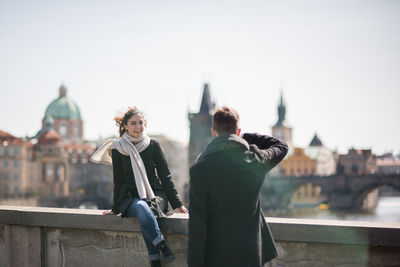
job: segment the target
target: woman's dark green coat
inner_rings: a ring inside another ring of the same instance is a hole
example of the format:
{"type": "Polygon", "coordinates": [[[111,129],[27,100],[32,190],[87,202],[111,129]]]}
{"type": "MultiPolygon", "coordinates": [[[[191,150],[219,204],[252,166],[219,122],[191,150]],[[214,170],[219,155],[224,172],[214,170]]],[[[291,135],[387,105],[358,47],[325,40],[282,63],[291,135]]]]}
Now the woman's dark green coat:
{"type": "MultiPolygon", "coordinates": [[[[145,150],[140,153],[142,159],[144,164],[149,182],[153,191],[156,196],[158,201],[169,201],[173,209],[180,207],[182,204],[174,184],[171,179],[171,175],[165,158],[158,141],[151,139],[150,144],[145,150]]],[[[122,154],[115,149],[112,149],[113,174],[114,178],[114,201],[112,209],[113,213],[121,213],[122,217],[124,217],[127,209],[133,201],[133,198],[138,198],[139,197],[133,174],[130,157],[122,154]]],[[[161,212],[156,212],[157,207],[153,207],[155,203],[149,203],[153,211],[157,217],[161,217],[166,216],[161,212]]]]}

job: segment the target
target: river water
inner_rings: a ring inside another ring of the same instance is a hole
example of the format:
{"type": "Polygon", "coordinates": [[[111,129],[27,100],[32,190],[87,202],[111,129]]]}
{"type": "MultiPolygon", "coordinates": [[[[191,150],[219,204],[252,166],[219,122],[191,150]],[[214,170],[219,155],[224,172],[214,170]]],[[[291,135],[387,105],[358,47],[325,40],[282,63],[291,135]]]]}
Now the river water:
{"type": "Polygon", "coordinates": [[[317,207],[313,208],[294,208],[290,210],[286,211],[282,211],[274,212],[268,211],[264,212],[265,216],[270,217],[295,218],[319,219],[336,220],[364,221],[379,222],[391,222],[400,223],[400,196],[394,197],[379,197],[379,201],[377,206],[374,212],[364,212],[344,211],[340,211],[322,210],[317,207]]]}

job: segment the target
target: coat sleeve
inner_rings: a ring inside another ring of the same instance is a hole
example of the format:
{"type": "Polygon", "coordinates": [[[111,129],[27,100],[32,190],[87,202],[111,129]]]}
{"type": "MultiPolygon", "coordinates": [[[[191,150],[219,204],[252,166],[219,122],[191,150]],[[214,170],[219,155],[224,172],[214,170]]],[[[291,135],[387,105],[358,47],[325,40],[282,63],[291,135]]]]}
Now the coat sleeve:
{"type": "Polygon", "coordinates": [[[119,202],[118,204],[120,190],[122,182],[122,175],[121,158],[119,152],[113,148],[112,153],[112,159],[113,173],[114,191],[113,200],[112,211],[116,214],[120,213],[119,202]]]}
{"type": "Polygon", "coordinates": [[[159,179],[160,179],[162,186],[167,195],[168,200],[171,204],[172,208],[175,209],[182,206],[182,202],[181,201],[178,193],[172,180],[170,172],[168,168],[167,162],[164,155],[158,142],[156,142],[155,149],[155,153],[154,157],[155,161],[157,174],[159,179]]]}
{"type": "Polygon", "coordinates": [[[283,160],[286,155],[288,151],[288,145],[283,141],[277,138],[266,135],[262,135],[254,133],[244,133],[243,138],[252,146],[250,146],[264,164],[268,171],[275,167],[279,162],[283,160]]]}
{"type": "Polygon", "coordinates": [[[187,258],[189,267],[205,267],[205,256],[207,236],[207,217],[208,219],[207,210],[207,194],[206,185],[200,181],[201,176],[197,176],[194,169],[196,165],[190,169],[190,183],[189,198],[190,202],[189,211],[189,223],[188,246],[188,256],[187,258]]]}

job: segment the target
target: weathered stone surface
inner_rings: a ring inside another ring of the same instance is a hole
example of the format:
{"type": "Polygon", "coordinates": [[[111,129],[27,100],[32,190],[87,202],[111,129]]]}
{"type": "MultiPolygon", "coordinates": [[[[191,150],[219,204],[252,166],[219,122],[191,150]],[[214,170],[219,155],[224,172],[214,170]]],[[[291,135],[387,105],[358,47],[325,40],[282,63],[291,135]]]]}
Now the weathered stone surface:
{"type": "Polygon", "coordinates": [[[9,266],[9,233],[8,229],[10,226],[2,224],[0,224],[0,266],[9,266]]]}
{"type": "Polygon", "coordinates": [[[271,218],[266,218],[276,241],[285,241],[318,243],[339,244],[359,245],[376,246],[400,246],[400,223],[387,223],[371,222],[349,221],[327,220],[303,219],[271,218]]]}
{"type": "Polygon", "coordinates": [[[46,260],[48,266],[108,266],[112,263],[113,266],[146,266],[148,263],[147,254],[147,250],[140,233],[130,232],[119,232],[95,230],[65,229],[48,229],[46,236],[46,241],[48,254],[46,260]]]}
{"type": "MultiPolygon", "coordinates": [[[[48,228],[46,234],[47,258],[46,257],[47,266],[112,266],[135,266],[140,267],[149,265],[147,250],[140,232],[124,232],[96,230],[64,229],[48,228]]],[[[185,266],[186,262],[186,250],[187,238],[183,235],[172,235],[166,237],[168,244],[174,252],[176,259],[169,266],[185,266]]]]}
{"type": "Polygon", "coordinates": [[[324,244],[316,243],[305,243],[283,242],[277,242],[279,257],[271,262],[269,266],[302,267],[311,266],[324,267],[343,266],[347,267],[382,266],[398,266],[400,258],[400,247],[395,248],[379,247],[374,247],[351,245],[324,244]]]}
{"type": "Polygon", "coordinates": [[[0,266],[24,266],[41,267],[41,258],[40,227],[31,227],[12,225],[1,225],[0,230],[0,266]]]}
{"type": "MultiPolygon", "coordinates": [[[[80,210],[30,207],[0,207],[0,267],[29,266],[139,266],[149,266],[147,250],[142,237],[137,219],[131,218],[125,219],[115,216],[102,216],[100,210],[80,210]]],[[[271,218],[267,218],[278,247],[279,257],[266,265],[266,267],[315,266],[398,266],[400,259],[400,224],[317,220],[271,218]]],[[[175,261],[163,266],[171,266],[175,267],[186,266],[187,248],[187,229],[188,215],[175,214],[167,219],[159,220],[162,231],[176,257],[175,261]]]]}
{"type": "Polygon", "coordinates": [[[13,209],[13,207],[7,206],[0,206],[0,224],[17,224],[17,210],[13,209]]]}

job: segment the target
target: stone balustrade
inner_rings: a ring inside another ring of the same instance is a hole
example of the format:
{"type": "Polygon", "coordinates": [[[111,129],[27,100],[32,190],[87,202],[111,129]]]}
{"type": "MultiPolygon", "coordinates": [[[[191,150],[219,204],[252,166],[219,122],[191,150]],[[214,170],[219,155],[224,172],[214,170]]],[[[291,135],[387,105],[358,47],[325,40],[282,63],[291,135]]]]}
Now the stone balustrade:
{"type": "MultiPolygon", "coordinates": [[[[102,216],[100,210],[87,210],[33,207],[0,206],[0,266],[30,266],[98,266],[149,266],[146,247],[141,236],[139,224],[135,218],[123,219],[117,216],[102,216]]],[[[272,218],[267,218],[279,251],[279,257],[265,266],[400,266],[400,223],[384,223],[272,218]]],[[[176,256],[176,260],[164,266],[186,266],[187,235],[188,229],[188,215],[175,214],[169,218],[160,220],[160,226],[171,248],[176,256]]]]}

